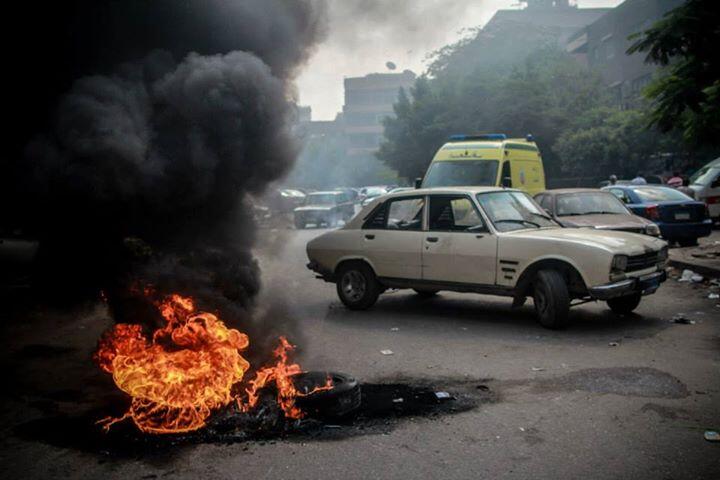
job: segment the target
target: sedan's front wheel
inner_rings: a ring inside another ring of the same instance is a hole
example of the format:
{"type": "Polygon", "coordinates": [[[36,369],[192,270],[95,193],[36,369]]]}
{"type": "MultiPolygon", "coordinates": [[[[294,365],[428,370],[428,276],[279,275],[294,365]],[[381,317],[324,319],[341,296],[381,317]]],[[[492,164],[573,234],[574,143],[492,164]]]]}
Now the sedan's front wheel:
{"type": "Polygon", "coordinates": [[[376,302],[381,290],[374,273],[370,267],[366,264],[357,262],[344,265],[338,271],[336,287],[338,295],[343,304],[350,309],[355,310],[364,310],[369,308],[376,302]]]}
{"type": "Polygon", "coordinates": [[[541,270],[536,276],[533,287],[533,297],[537,318],[541,325],[547,328],[554,329],[560,329],[567,325],[569,317],[570,299],[566,282],[563,276],[560,272],[553,270],[541,270]]]}

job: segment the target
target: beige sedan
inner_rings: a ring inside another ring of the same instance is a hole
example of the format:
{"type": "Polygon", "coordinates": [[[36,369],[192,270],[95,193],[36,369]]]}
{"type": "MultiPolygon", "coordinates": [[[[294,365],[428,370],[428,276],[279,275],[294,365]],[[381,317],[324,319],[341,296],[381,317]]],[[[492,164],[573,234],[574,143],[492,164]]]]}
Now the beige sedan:
{"type": "Polygon", "coordinates": [[[307,246],[308,267],[326,281],[335,283],[340,300],[350,309],[368,309],[387,288],[410,288],[422,295],[432,295],[442,290],[488,294],[512,297],[515,305],[522,305],[528,296],[533,298],[538,319],[545,327],[558,328],[567,324],[572,301],[604,300],[616,313],[629,313],[637,307],[643,295],[654,293],[666,277],[667,246],[664,241],[644,235],[612,231],[562,228],[523,191],[491,187],[421,189],[383,196],[366,207],[344,227],[314,238],[307,246]]]}

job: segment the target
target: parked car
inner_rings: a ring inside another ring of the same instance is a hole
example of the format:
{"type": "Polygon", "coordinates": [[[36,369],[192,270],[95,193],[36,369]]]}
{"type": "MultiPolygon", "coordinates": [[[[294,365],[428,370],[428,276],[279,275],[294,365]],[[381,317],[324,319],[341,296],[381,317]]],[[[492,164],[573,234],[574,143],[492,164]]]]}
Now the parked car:
{"type": "Polygon", "coordinates": [[[358,189],[347,187],[338,187],[333,190],[338,191],[344,193],[351,202],[356,203],[360,202],[360,194],[358,189]]]}
{"type": "Polygon", "coordinates": [[[373,200],[378,197],[387,193],[388,193],[388,188],[384,186],[369,186],[361,189],[360,193],[361,201],[361,206],[365,206],[369,204],[373,200]]]}
{"type": "Polygon", "coordinates": [[[390,288],[411,288],[425,297],[446,290],[513,297],[515,306],[522,305],[531,296],[534,300],[536,314],[543,327],[560,328],[567,324],[572,300],[605,300],[614,312],[625,314],[635,310],[644,295],[654,293],[666,278],[667,244],[660,239],[631,233],[603,230],[562,228],[539,207],[526,192],[494,187],[457,187],[451,188],[421,189],[389,195],[376,199],[343,227],[313,239],[307,244],[308,267],[326,281],[335,283],[339,298],[350,309],[367,309],[375,303],[381,293],[390,288]]]}
{"type": "Polygon", "coordinates": [[[697,244],[697,238],[711,235],[712,221],[709,217],[708,209],[704,202],[694,200],[680,191],[669,187],[655,186],[614,186],[604,188],[621,200],[635,213],[651,220],[657,224],[663,237],[670,242],[676,242],[683,246],[689,246],[697,244]]]}
{"type": "Polygon", "coordinates": [[[691,177],[689,186],[695,193],[695,198],[700,201],[704,201],[708,206],[710,217],[716,222],[720,222],[720,157],[704,166],[693,175],[691,177]]]}
{"type": "Polygon", "coordinates": [[[556,222],[565,227],[590,227],[605,230],[615,230],[659,236],[661,230],[651,221],[634,214],[613,194],[595,189],[559,189],[542,192],[534,197],[536,202],[540,204],[553,218],[556,222]]]}
{"type": "Polygon", "coordinates": [[[332,227],[337,225],[339,221],[347,221],[354,215],[355,211],[353,202],[349,200],[343,192],[335,191],[327,191],[325,192],[316,192],[310,193],[306,196],[304,205],[294,209],[294,223],[297,229],[305,228],[309,224],[314,224],[319,227],[322,224],[332,227]]]}

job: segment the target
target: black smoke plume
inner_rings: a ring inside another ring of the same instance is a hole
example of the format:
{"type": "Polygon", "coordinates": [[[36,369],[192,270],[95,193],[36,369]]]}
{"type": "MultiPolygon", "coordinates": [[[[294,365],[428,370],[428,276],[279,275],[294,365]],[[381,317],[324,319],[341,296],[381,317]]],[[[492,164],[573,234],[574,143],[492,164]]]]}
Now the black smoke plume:
{"type": "Polygon", "coordinates": [[[295,110],[291,80],[324,33],[325,5],[321,0],[145,0],[56,2],[39,22],[25,50],[44,44],[45,58],[17,56],[25,83],[16,87],[20,93],[12,105],[19,119],[14,136],[22,146],[10,166],[12,195],[19,199],[16,217],[41,240],[36,279],[39,289],[65,299],[88,298],[104,292],[117,321],[146,322],[155,317],[145,292],[149,285],[157,295],[172,292],[196,296],[200,307],[219,312],[227,321],[247,321],[247,310],[260,287],[259,269],[251,253],[256,231],[245,195],[260,193],[271,182],[287,174],[299,149],[291,130],[295,110]]]}

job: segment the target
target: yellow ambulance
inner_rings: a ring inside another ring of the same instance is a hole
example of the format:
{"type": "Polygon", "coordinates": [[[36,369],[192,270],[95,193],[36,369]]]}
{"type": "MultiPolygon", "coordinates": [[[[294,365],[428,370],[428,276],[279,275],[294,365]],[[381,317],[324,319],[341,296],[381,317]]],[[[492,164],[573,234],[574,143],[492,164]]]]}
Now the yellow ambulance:
{"type": "Polygon", "coordinates": [[[524,138],[508,138],[503,134],[486,134],[484,135],[454,135],[436,153],[422,181],[416,182],[424,188],[458,186],[502,186],[516,188],[533,195],[545,190],[545,177],[541,154],[531,135],[524,138]]]}

